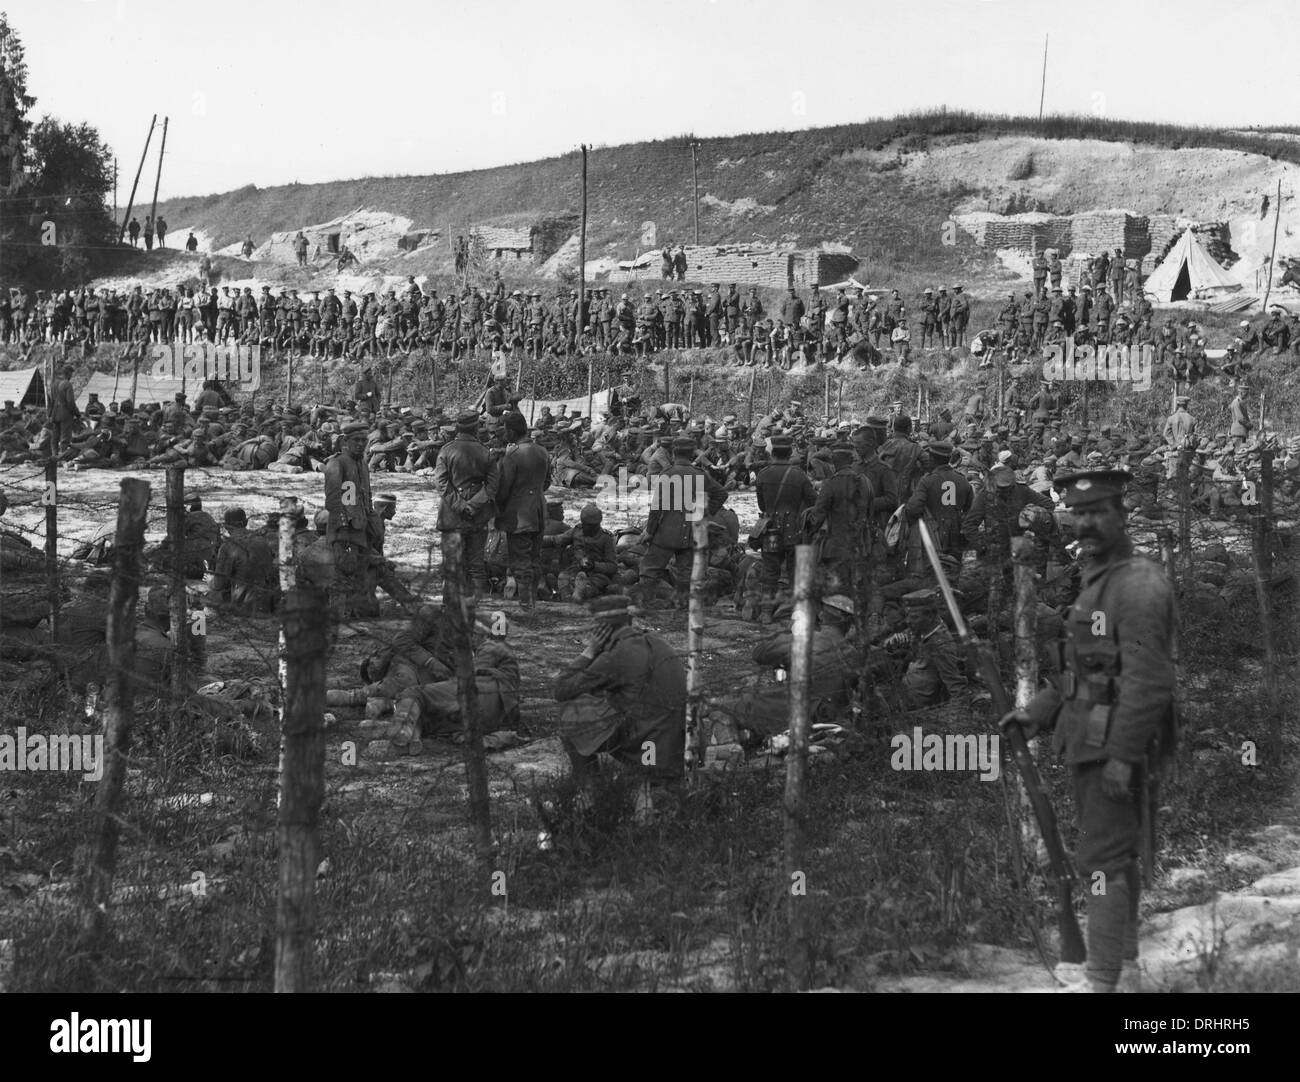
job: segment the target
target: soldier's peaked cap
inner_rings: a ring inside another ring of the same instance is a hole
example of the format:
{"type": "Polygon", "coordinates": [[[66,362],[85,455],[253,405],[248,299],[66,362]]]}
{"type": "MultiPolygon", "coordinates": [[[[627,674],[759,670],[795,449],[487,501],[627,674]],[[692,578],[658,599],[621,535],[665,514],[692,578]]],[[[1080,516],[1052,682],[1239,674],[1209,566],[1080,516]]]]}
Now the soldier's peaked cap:
{"type": "Polygon", "coordinates": [[[678,436],[672,440],[672,449],[674,453],[694,453],[697,449],[697,444],[695,439],[688,436],[678,436]]]}
{"type": "Polygon", "coordinates": [[[937,590],[930,588],[924,588],[905,594],[902,599],[908,607],[932,607],[937,605],[938,597],[937,590]]]}
{"type": "Polygon", "coordinates": [[[771,437],[770,443],[773,450],[780,449],[792,449],[794,445],[794,441],[792,436],[784,434],[779,434],[771,437]]]}
{"type": "Polygon", "coordinates": [[[368,424],[362,421],[355,421],[345,425],[342,431],[345,436],[368,433],[370,429],[368,424]]]}
{"type": "Polygon", "coordinates": [[[1065,505],[1069,508],[1084,506],[1122,495],[1126,483],[1132,479],[1132,474],[1124,469],[1081,471],[1062,475],[1054,479],[1053,486],[1062,492],[1065,505]]]}
{"type": "Polygon", "coordinates": [[[931,455],[937,458],[946,459],[952,456],[953,450],[951,443],[944,441],[937,441],[929,444],[928,450],[931,455]]]}
{"type": "Polygon", "coordinates": [[[479,423],[479,416],[477,412],[473,411],[464,411],[456,417],[456,427],[462,431],[476,431],[479,423]]]}
{"type": "Polygon", "coordinates": [[[854,614],[855,609],[853,600],[845,595],[841,594],[834,594],[823,598],[821,603],[823,607],[835,610],[850,615],[854,614]]]}
{"type": "Polygon", "coordinates": [[[624,616],[631,615],[631,602],[628,597],[619,595],[594,598],[590,605],[590,611],[593,619],[597,621],[617,619],[624,616]]]}

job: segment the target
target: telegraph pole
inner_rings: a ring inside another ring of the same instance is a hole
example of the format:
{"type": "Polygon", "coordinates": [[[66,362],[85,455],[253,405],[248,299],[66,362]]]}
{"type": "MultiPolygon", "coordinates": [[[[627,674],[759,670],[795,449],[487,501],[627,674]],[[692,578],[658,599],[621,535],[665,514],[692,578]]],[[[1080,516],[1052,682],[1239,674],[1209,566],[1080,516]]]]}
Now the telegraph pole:
{"type": "Polygon", "coordinates": [[[134,200],[146,158],[153,131],[156,125],[156,114],[154,114],[139,165],[126,210],[119,233],[119,245],[123,241],[134,204],[134,200]]]}
{"type": "MultiPolygon", "coordinates": [[[[585,243],[587,224],[588,202],[588,145],[581,144],[581,218],[580,222],[578,271],[579,285],[579,299],[575,322],[575,333],[580,343],[584,328],[584,314],[587,304],[585,289],[585,243]]],[[[588,420],[590,421],[591,403],[590,372],[589,366],[588,420]]]]}
{"type": "Polygon", "coordinates": [[[156,211],[163,159],[169,118],[165,117],[161,140],[155,187],[150,217],[152,225],[156,232],[156,211]]]}
{"type": "Polygon", "coordinates": [[[1048,39],[1049,35],[1045,34],[1045,38],[1042,71],[1042,80],[1040,94],[1040,101],[1039,120],[1041,124],[1043,118],[1043,114],[1045,98],[1045,85],[1048,43],[1048,39]]]}
{"type": "Polygon", "coordinates": [[[697,247],[700,243],[699,220],[698,160],[699,143],[693,140],[691,144],[692,162],[693,187],[694,225],[694,243],[697,247]]]}

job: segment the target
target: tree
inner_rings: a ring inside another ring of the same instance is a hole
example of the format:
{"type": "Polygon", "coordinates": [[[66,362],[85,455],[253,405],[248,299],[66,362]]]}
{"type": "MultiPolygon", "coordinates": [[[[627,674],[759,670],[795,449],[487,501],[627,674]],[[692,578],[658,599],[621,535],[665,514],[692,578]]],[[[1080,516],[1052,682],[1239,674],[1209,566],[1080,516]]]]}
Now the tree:
{"type": "Polygon", "coordinates": [[[0,201],[0,242],[6,250],[4,271],[34,286],[83,282],[114,242],[114,226],[106,199],[112,187],[112,153],[95,128],[87,124],[70,124],[45,116],[34,127],[26,117],[36,100],[27,93],[27,72],[21,42],[0,13],[0,201]]]}

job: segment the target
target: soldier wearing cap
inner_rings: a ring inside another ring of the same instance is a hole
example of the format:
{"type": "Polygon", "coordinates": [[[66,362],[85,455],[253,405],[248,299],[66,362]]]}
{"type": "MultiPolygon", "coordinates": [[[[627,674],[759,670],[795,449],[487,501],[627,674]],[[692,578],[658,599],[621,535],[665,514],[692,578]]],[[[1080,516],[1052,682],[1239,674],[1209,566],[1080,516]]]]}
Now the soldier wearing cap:
{"type": "Polygon", "coordinates": [[[953,446],[948,442],[937,441],[930,444],[926,451],[930,471],[922,477],[905,506],[906,517],[913,522],[927,515],[930,522],[936,544],[941,552],[961,559],[965,544],[962,532],[962,522],[974,499],[973,489],[968,481],[952,467],[953,446]]]}
{"type": "Polygon", "coordinates": [[[718,512],[726,502],[728,492],[694,462],[698,449],[695,440],[682,435],[671,441],[672,465],[654,476],[651,486],[651,510],[641,537],[647,547],[639,568],[641,580],[648,587],[668,582],[670,564],[677,605],[684,607],[687,599],[693,547],[693,523],[718,512]]]}
{"type": "Polygon", "coordinates": [[[1173,592],[1160,565],[1135,553],[1125,530],[1123,487],[1132,475],[1117,469],[1062,475],[1055,482],[1069,508],[1085,560],[1080,593],[1070,611],[1062,644],[1063,664],[1059,683],[1044,689],[1022,710],[1004,716],[1002,725],[1020,723],[1028,737],[1041,728],[1055,728],[1054,750],[1063,754],[1072,774],[1079,838],[1076,862],[1084,881],[1104,886],[1087,891],[1087,977],[1092,991],[1114,992],[1124,968],[1136,967],[1140,889],[1138,858],[1143,817],[1151,809],[1141,808],[1142,770],[1155,770],[1174,752],[1176,675],[1173,657],[1177,633],[1173,592]]]}
{"type": "Polygon", "coordinates": [[[896,642],[895,656],[905,664],[900,681],[902,696],[908,708],[924,708],[948,702],[965,705],[969,687],[960,665],[960,655],[955,641],[939,614],[939,595],[936,589],[924,588],[904,594],[902,599],[906,607],[907,629],[896,642]]]}
{"type": "Polygon", "coordinates": [[[373,605],[373,594],[368,603],[364,597],[364,574],[378,533],[369,472],[365,459],[366,442],[370,426],[359,420],[343,426],[342,449],[326,460],[324,467],[325,508],[329,514],[327,537],[333,553],[335,576],[331,592],[331,605],[336,616],[344,617],[353,613],[358,607],[369,608],[373,605]]]}
{"type": "Polygon", "coordinates": [[[1187,395],[1178,395],[1175,400],[1175,410],[1166,420],[1163,430],[1164,441],[1172,448],[1179,450],[1185,449],[1195,437],[1196,429],[1196,421],[1187,409],[1190,399],[1187,395]]]}
{"type": "Polygon", "coordinates": [[[808,517],[808,527],[813,531],[825,531],[820,551],[820,559],[827,591],[854,595],[859,589],[854,570],[870,556],[872,507],[875,499],[875,491],[868,477],[855,468],[856,458],[853,444],[843,442],[832,445],[831,453],[834,472],[818,489],[815,502],[808,517]]]}
{"type": "Polygon", "coordinates": [[[561,532],[548,534],[543,540],[543,547],[557,549],[562,556],[566,549],[572,549],[570,568],[566,575],[572,578],[571,595],[574,602],[584,602],[604,594],[610,587],[618,573],[618,562],[614,536],[602,527],[603,513],[594,502],[582,507],[578,526],[561,532]]]}
{"type": "Polygon", "coordinates": [[[678,652],[661,638],[633,624],[629,598],[622,596],[597,597],[591,604],[594,631],[581,655],[567,666],[556,681],[554,698],[565,705],[561,712],[561,736],[572,765],[575,781],[587,783],[600,753],[608,753],[627,766],[644,771],[653,782],[670,783],[681,781],[685,765],[684,713],[686,701],[686,673],[678,652]]]}
{"type": "Polygon", "coordinates": [[[213,578],[208,595],[209,600],[215,607],[232,608],[243,615],[266,614],[273,611],[278,593],[274,553],[262,537],[248,530],[246,513],[240,507],[225,511],[223,518],[227,536],[218,550],[213,578]]]}
{"type": "MultiPolygon", "coordinates": [[[[812,723],[843,722],[849,711],[862,661],[859,651],[853,640],[855,606],[852,599],[842,594],[831,594],[822,599],[818,608],[818,625],[813,633],[810,685],[810,710],[812,723]]],[[[788,675],[794,640],[790,629],[771,634],[753,648],[753,661],[763,669],[775,672],[775,682],[761,684],[736,699],[720,698],[710,701],[709,712],[731,717],[736,725],[760,736],[776,735],[788,728],[790,715],[788,675]]]]}
{"type": "Polygon", "coordinates": [[[479,595],[487,594],[487,579],[484,559],[487,527],[494,514],[500,476],[498,463],[489,450],[478,438],[478,413],[467,410],[457,418],[455,437],[442,447],[435,465],[434,484],[441,496],[437,527],[443,534],[443,552],[447,552],[448,534],[459,533],[463,548],[463,559],[469,581],[479,595]]]}
{"type": "Polygon", "coordinates": [[[755,479],[755,489],[760,519],[751,535],[751,544],[757,543],[762,559],[762,596],[748,598],[743,614],[743,619],[752,620],[757,615],[760,623],[768,624],[772,622],[782,572],[790,573],[795,548],[802,540],[804,529],[804,513],[812,508],[816,499],[816,492],[811,479],[792,459],[794,441],[790,435],[778,434],[770,439],[772,463],[759,471],[755,479]]]}
{"type": "Polygon", "coordinates": [[[962,529],[966,545],[971,546],[987,561],[1010,575],[1011,537],[1022,535],[1021,512],[1026,504],[1034,504],[1052,513],[1055,506],[1049,496],[1035,491],[1019,481],[1013,469],[1002,463],[989,470],[987,485],[976,494],[963,520],[962,529]]]}
{"type": "Polygon", "coordinates": [[[508,444],[499,462],[499,482],[496,498],[496,526],[507,534],[509,570],[515,581],[521,609],[531,612],[536,606],[537,582],[546,512],[544,496],[550,473],[550,455],[531,439],[526,419],[518,411],[505,414],[505,426],[508,444]]]}

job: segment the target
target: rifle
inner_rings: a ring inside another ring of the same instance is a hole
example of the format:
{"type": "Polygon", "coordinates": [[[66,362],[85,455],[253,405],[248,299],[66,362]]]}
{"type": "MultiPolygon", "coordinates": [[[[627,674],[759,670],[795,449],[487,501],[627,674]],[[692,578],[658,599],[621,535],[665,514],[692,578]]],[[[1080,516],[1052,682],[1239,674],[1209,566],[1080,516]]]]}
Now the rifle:
{"type": "MultiPolygon", "coordinates": [[[[1086,948],[1073,908],[1073,889],[1076,879],[1060,835],[1054,811],[1020,725],[1009,725],[1005,731],[1043,839],[1057,893],[1057,912],[1062,962],[1078,964],[1086,960],[1086,948]]],[[[966,625],[946,577],[936,548],[924,519],[917,519],[916,526],[962,645],[979,670],[988,689],[999,717],[1012,712],[1014,707],[1003,685],[995,656],[989,646],[976,641],[966,625]]]]}

